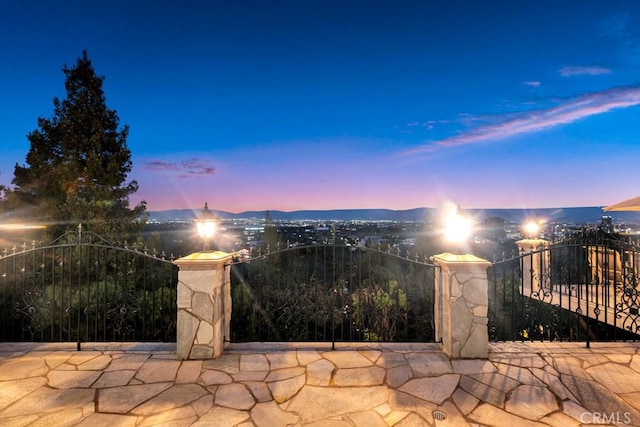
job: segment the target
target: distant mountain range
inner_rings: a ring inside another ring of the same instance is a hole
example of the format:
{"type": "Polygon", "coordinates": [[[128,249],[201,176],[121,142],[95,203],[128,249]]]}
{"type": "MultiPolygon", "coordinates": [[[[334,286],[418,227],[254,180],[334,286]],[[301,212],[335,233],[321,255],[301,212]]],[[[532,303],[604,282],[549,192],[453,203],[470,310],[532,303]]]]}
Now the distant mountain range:
{"type": "MultiPolygon", "coordinates": [[[[584,224],[589,223],[598,223],[604,215],[611,216],[615,222],[640,222],[640,212],[603,212],[602,207],[574,207],[570,208],[516,209],[464,209],[463,211],[468,213],[480,221],[490,217],[500,217],[509,222],[523,222],[530,218],[544,218],[552,222],[560,222],[584,224]]],[[[333,220],[346,221],[362,220],[367,221],[423,221],[436,215],[438,210],[432,208],[417,208],[406,210],[372,209],[316,210],[305,210],[289,212],[274,210],[268,211],[273,220],[310,220],[329,221],[333,220]]],[[[170,221],[192,221],[201,210],[181,209],[149,212],[150,220],[163,222],[170,221]]],[[[267,211],[250,211],[239,213],[233,213],[222,211],[211,211],[222,219],[244,219],[253,218],[264,219],[267,211]]]]}

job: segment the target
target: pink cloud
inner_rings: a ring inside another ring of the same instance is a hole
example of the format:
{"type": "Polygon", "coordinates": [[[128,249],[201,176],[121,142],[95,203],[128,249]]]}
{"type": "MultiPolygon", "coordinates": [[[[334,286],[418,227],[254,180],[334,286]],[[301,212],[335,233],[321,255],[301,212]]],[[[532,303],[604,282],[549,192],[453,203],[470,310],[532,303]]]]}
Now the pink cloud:
{"type": "Polygon", "coordinates": [[[401,153],[405,155],[434,151],[435,147],[446,147],[464,145],[503,139],[527,133],[531,133],[560,125],[571,123],[590,116],[604,113],[615,109],[631,107],[640,104],[640,87],[620,87],[598,92],[590,93],[570,100],[556,107],[544,110],[536,110],[515,114],[509,113],[508,118],[496,124],[481,126],[471,130],[452,137],[430,143],[401,153]]]}
{"type": "Polygon", "coordinates": [[[611,70],[607,68],[599,66],[565,66],[558,71],[562,76],[567,77],[579,75],[595,75],[610,74],[611,70]]]}
{"type": "Polygon", "coordinates": [[[192,158],[177,163],[162,161],[164,160],[151,160],[143,163],[143,169],[155,171],[174,171],[179,173],[178,178],[189,178],[195,175],[214,175],[216,172],[216,168],[211,161],[196,158],[192,158]]]}
{"type": "Polygon", "coordinates": [[[158,170],[162,171],[171,170],[177,170],[178,168],[176,164],[159,160],[154,160],[143,163],[143,168],[149,170],[158,170]]]}
{"type": "Polygon", "coordinates": [[[182,167],[186,173],[196,175],[211,175],[215,174],[216,170],[215,166],[209,161],[193,158],[181,162],[182,167]]]}

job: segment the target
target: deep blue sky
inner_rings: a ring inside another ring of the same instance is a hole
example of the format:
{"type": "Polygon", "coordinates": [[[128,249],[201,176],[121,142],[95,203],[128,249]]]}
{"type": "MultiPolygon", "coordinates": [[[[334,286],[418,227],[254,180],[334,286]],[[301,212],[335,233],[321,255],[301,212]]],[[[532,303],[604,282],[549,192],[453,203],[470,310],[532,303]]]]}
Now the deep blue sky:
{"type": "Polygon", "coordinates": [[[107,103],[131,129],[128,141],[140,190],[133,200],[146,199],[149,210],[201,207],[206,199],[212,208],[236,212],[258,209],[408,208],[439,205],[446,199],[467,208],[518,208],[607,205],[640,194],[640,1],[237,1],[109,1],[0,1],[0,183],[10,184],[15,162],[23,163],[29,147],[26,134],[35,129],[38,116],[51,117],[53,96],[65,97],[62,65],[72,65],[86,48],[98,74],[104,75],[107,103]]]}

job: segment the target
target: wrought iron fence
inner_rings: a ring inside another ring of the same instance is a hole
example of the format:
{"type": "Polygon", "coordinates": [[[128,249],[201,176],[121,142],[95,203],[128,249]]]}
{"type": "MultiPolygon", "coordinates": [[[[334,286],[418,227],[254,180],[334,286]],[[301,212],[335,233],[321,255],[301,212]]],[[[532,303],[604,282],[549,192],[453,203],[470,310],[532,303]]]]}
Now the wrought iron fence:
{"type": "Polygon", "coordinates": [[[380,341],[434,342],[433,308],[434,304],[434,266],[425,261],[405,258],[396,253],[384,252],[376,249],[335,245],[296,246],[232,263],[231,280],[233,311],[231,323],[231,337],[233,342],[252,341],[380,341]]]}
{"type": "Polygon", "coordinates": [[[637,273],[640,267],[640,252],[634,242],[596,234],[577,236],[544,246],[530,248],[518,256],[494,264],[488,269],[489,291],[489,329],[490,339],[495,341],[512,340],[557,340],[570,341],[613,340],[636,340],[640,334],[640,296],[637,273]]]}
{"type": "Polygon", "coordinates": [[[34,243],[0,253],[0,341],[154,341],[175,341],[177,267],[162,254],[151,253],[144,247],[111,244],[98,236],[84,230],[79,226],[76,232],[69,233],[42,247],[34,243]]]}

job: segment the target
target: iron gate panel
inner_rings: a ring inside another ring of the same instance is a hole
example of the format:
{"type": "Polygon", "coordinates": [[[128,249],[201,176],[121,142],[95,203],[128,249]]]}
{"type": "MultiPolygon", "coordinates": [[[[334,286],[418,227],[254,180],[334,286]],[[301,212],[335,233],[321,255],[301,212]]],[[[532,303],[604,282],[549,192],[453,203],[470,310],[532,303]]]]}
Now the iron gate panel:
{"type": "Polygon", "coordinates": [[[48,342],[81,341],[174,341],[176,337],[176,301],[177,267],[162,254],[151,254],[144,248],[112,245],[92,233],[84,232],[80,226],[77,232],[69,233],[46,246],[31,245],[4,251],[0,256],[0,341],[44,341],[48,342]]]}
{"type": "Polygon", "coordinates": [[[294,247],[245,260],[239,260],[231,265],[231,286],[233,305],[231,336],[233,342],[262,341],[397,341],[434,342],[433,314],[434,300],[434,265],[369,248],[334,245],[315,245],[294,247]]]}
{"type": "Polygon", "coordinates": [[[640,252],[633,242],[618,239],[579,236],[552,243],[547,246],[532,248],[513,258],[495,263],[488,269],[489,291],[489,329],[490,339],[495,341],[512,340],[551,340],[574,341],[607,340],[636,340],[640,334],[640,302],[637,273],[640,266],[640,252]]]}

